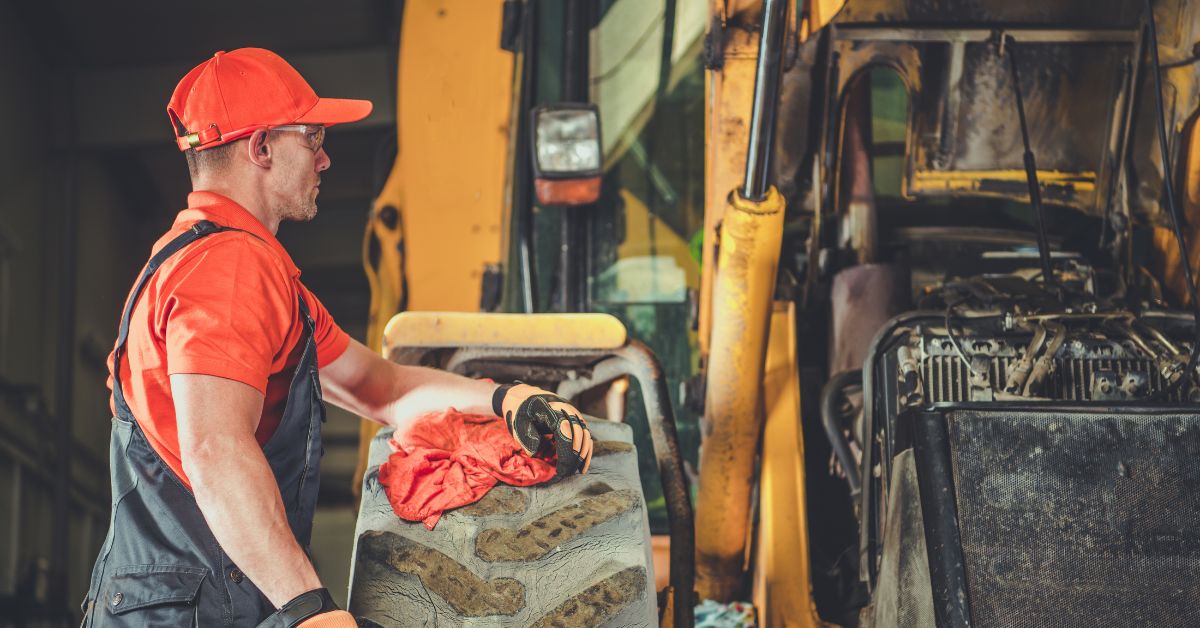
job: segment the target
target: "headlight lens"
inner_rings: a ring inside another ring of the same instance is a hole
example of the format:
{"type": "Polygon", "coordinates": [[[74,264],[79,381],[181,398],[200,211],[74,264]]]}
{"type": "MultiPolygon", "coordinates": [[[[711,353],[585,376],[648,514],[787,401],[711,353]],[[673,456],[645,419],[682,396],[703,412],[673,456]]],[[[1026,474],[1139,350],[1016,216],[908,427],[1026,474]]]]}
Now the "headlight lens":
{"type": "Polygon", "coordinates": [[[538,173],[554,175],[582,175],[597,174],[602,166],[598,115],[594,108],[556,109],[535,111],[536,136],[535,147],[538,173]]]}

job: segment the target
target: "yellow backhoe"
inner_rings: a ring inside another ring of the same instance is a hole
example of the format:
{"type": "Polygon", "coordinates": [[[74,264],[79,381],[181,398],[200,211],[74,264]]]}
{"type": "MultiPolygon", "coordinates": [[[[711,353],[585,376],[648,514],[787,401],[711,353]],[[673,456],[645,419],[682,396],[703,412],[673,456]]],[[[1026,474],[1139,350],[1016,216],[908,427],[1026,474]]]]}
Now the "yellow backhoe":
{"type": "Polygon", "coordinates": [[[512,496],[517,509],[465,513],[432,535],[381,518],[372,472],[386,446],[367,422],[363,426],[358,485],[363,491],[350,607],[382,623],[430,614],[450,624],[643,625],[651,607],[661,625],[690,625],[700,601],[751,601],[763,626],[1007,626],[1018,615],[1071,625],[1091,615],[1186,625],[1200,603],[1166,583],[1199,569],[1200,507],[1181,487],[1199,476],[1200,418],[1191,411],[1198,343],[1183,276],[1200,261],[1196,54],[1200,13],[1195,2],[822,0],[506,0],[411,0],[404,5],[397,85],[397,156],[367,223],[363,261],[372,286],[370,341],[390,359],[554,386],[593,418],[612,450],[598,477],[512,496]],[[550,523],[574,502],[605,515],[551,550],[499,560],[492,530],[550,523]],[[586,557],[587,569],[565,575],[554,561],[559,551],[586,557]],[[402,580],[417,615],[402,615],[387,595],[402,580]],[[413,566],[432,563],[473,584],[465,589],[413,566]],[[504,606],[513,593],[506,577],[520,585],[523,604],[504,606]]]}

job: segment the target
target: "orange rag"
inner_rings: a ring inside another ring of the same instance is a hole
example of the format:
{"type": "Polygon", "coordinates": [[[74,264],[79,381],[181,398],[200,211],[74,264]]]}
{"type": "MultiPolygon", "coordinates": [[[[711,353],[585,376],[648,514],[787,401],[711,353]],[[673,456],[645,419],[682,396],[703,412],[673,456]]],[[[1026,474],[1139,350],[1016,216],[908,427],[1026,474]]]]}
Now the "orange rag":
{"type": "Polygon", "coordinates": [[[526,456],[497,416],[460,413],[452,408],[443,413],[431,413],[418,418],[402,438],[389,441],[394,453],[379,467],[378,478],[396,515],[408,521],[421,521],[432,531],[444,511],[477,502],[498,482],[516,486],[530,486],[548,481],[555,476],[555,460],[526,456]]]}

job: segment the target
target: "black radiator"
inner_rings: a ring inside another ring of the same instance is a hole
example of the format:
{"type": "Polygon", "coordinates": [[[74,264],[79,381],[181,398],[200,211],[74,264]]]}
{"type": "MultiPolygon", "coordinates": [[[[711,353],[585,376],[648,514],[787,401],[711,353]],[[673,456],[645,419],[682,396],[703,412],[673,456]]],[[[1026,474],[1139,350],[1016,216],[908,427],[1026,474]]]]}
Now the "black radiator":
{"type": "Polygon", "coordinates": [[[1118,414],[1100,411],[1076,412],[952,409],[944,414],[972,626],[1030,626],[1098,628],[1144,626],[1200,626],[1200,414],[1131,409],[1118,414]]]}

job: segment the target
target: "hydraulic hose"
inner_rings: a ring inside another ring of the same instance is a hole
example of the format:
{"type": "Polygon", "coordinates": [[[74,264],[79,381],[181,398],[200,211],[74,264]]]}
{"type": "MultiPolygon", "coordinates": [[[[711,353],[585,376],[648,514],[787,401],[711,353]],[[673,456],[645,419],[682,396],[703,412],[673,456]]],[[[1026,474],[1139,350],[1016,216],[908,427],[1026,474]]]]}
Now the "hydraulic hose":
{"type": "Polygon", "coordinates": [[[846,476],[852,495],[858,495],[861,485],[860,472],[849,445],[848,440],[842,432],[839,404],[844,390],[848,387],[862,385],[862,369],[855,369],[835,374],[823,387],[821,395],[821,417],[823,426],[834,453],[846,476]]]}

